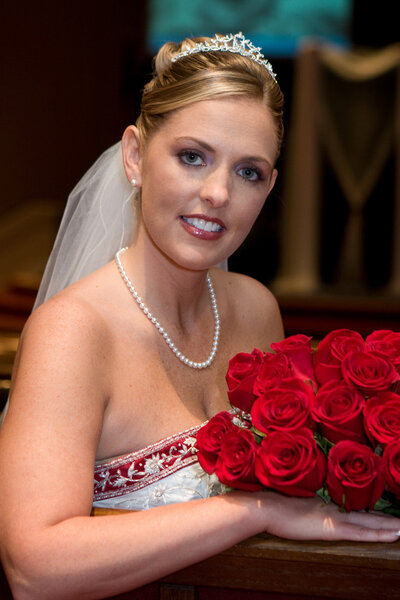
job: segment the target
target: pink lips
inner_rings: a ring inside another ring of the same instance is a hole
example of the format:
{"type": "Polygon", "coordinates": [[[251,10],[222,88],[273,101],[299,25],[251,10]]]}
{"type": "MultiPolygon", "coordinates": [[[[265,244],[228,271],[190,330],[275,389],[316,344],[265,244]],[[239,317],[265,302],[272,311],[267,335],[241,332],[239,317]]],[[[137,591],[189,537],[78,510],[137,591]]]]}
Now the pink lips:
{"type": "Polygon", "coordinates": [[[180,221],[183,227],[187,232],[195,237],[206,240],[216,240],[222,235],[226,228],[224,223],[220,219],[216,218],[210,218],[205,215],[201,214],[195,214],[193,215],[184,215],[180,217],[180,221]],[[188,222],[187,219],[201,219],[208,223],[212,223],[217,225],[221,228],[217,231],[209,231],[196,227],[195,225],[188,222]]]}

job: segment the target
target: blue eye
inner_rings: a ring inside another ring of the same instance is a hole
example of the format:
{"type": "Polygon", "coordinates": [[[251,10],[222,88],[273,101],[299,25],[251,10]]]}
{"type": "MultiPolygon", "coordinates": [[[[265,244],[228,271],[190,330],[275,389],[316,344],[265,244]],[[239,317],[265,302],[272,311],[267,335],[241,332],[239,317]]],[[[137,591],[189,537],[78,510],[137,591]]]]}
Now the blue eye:
{"type": "Polygon", "coordinates": [[[260,171],[256,169],[249,167],[244,167],[240,169],[239,168],[238,172],[241,177],[248,181],[254,181],[254,182],[258,181],[262,179],[260,171]]]}
{"type": "Polygon", "coordinates": [[[205,164],[204,163],[203,159],[197,152],[190,150],[186,150],[180,153],[179,154],[179,155],[183,162],[188,165],[200,166],[205,164]]]}

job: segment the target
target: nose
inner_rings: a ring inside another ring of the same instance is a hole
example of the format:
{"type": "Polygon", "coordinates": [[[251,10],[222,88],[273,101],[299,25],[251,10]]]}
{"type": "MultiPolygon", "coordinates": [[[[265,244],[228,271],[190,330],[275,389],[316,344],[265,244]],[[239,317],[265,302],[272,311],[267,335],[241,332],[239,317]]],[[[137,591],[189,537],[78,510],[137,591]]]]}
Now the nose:
{"type": "Polygon", "coordinates": [[[225,167],[221,166],[210,173],[203,179],[200,192],[200,199],[216,207],[221,207],[229,202],[231,185],[229,171],[225,167]]]}

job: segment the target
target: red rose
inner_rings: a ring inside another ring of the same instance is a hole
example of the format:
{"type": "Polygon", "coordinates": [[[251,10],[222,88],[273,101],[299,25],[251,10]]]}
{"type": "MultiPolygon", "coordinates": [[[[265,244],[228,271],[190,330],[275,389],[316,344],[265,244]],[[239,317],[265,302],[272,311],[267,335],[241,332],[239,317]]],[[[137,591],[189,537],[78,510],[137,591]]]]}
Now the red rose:
{"type": "Polygon", "coordinates": [[[256,474],[258,479],[263,485],[291,496],[304,497],[313,497],[316,491],[321,488],[324,482],[326,471],[326,459],[322,451],[318,448],[310,430],[303,428],[293,432],[281,431],[271,432],[261,443],[256,462],[256,474]]]}
{"type": "Polygon", "coordinates": [[[333,501],[340,506],[344,506],[346,511],[357,510],[373,509],[376,503],[381,496],[385,486],[385,481],[382,460],[369,446],[351,441],[340,441],[330,450],[328,462],[327,489],[333,501]]]}
{"type": "Polygon", "coordinates": [[[400,440],[387,445],[383,454],[383,466],[388,490],[395,494],[396,498],[400,499],[400,440]]]}
{"type": "Polygon", "coordinates": [[[197,437],[196,447],[198,451],[198,459],[201,466],[206,472],[210,474],[214,472],[216,462],[220,453],[223,442],[227,434],[237,429],[232,423],[233,416],[228,412],[222,411],[213,417],[203,426],[198,430],[197,437]]]}
{"type": "Polygon", "coordinates": [[[289,336],[289,337],[278,343],[272,343],[271,348],[278,354],[282,353],[288,357],[291,366],[293,375],[302,379],[314,381],[313,356],[313,351],[311,347],[310,341],[312,338],[301,334],[289,336]]]}
{"type": "Polygon", "coordinates": [[[339,329],[331,332],[324,337],[319,344],[314,357],[314,366],[316,378],[319,384],[322,385],[328,381],[333,380],[342,380],[341,364],[344,358],[349,352],[360,351],[364,349],[365,343],[362,337],[358,332],[346,329],[339,329]]]}
{"type": "Polygon", "coordinates": [[[267,390],[276,387],[278,387],[283,379],[290,378],[292,375],[288,358],[283,354],[275,354],[269,353],[265,355],[265,359],[263,364],[260,368],[257,376],[254,382],[253,390],[256,396],[263,394],[267,390]]]}
{"type": "Polygon", "coordinates": [[[342,371],[344,379],[358,388],[365,394],[369,394],[381,391],[388,390],[400,377],[396,370],[393,366],[383,354],[376,352],[360,351],[350,353],[346,355],[342,362],[342,371]]]}
{"type": "Polygon", "coordinates": [[[278,430],[290,431],[304,427],[315,428],[310,409],[314,393],[312,387],[301,380],[296,378],[290,378],[281,382],[279,388],[266,391],[263,395],[257,398],[252,407],[251,414],[253,425],[260,431],[267,433],[271,431],[278,430]]]}
{"type": "Polygon", "coordinates": [[[383,340],[395,332],[391,331],[393,330],[376,330],[367,336],[366,340],[366,344],[368,344],[372,342],[379,341],[383,340]]]}
{"type": "Polygon", "coordinates": [[[259,349],[254,349],[252,353],[240,353],[234,356],[229,362],[228,370],[226,375],[226,379],[228,386],[228,396],[232,405],[248,413],[256,397],[253,391],[253,384],[260,368],[264,361],[264,355],[259,349]]]}
{"type": "Polygon", "coordinates": [[[255,474],[255,463],[258,447],[251,432],[245,429],[235,428],[235,430],[227,434],[224,439],[221,451],[215,466],[215,472],[219,480],[226,485],[234,488],[253,491],[261,489],[262,486],[257,481],[255,474]]]}
{"type": "Polygon", "coordinates": [[[311,407],[311,412],[314,419],[319,425],[322,435],[328,439],[331,443],[336,443],[342,440],[353,440],[364,444],[366,440],[364,434],[362,412],[365,405],[365,401],[360,391],[345,382],[330,381],[324,384],[319,390],[313,399],[311,407]]]}
{"type": "Polygon", "coordinates": [[[367,349],[377,351],[385,355],[396,368],[400,369],[400,333],[389,330],[376,330],[366,338],[367,349]]]}
{"type": "Polygon", "coordinates": [[[374,446],[379,445],[384,448],[387,444],[400,439],[400,396],[393,392],[387,392],[382,392],[378,395],[370,398],[367,402],[364,411],[364,423],[366,432],[370,440],[374,446]]]}

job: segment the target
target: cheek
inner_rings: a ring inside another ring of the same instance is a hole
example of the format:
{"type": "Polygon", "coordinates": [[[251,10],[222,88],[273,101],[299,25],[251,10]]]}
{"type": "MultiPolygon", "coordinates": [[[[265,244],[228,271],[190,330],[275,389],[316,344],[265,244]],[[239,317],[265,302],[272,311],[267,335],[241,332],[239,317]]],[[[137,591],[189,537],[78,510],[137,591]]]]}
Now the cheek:
{"type": "Polygon", "coordinates": [[[262,209],[264,202],[254,201],[252,206],[249,198],[244,207],[242,204],[236,215],[235,221],[236,225],[235,235],[231,238],[231,246],[229,250],[229,254],[232,254],[244,241],[248,235],[262,209]]]}
{"type": "Polygon", "coordinates": [[[154,177],[144,183],[142,187],[142,214],[155,217],[164,211],[169,210],[173,207],[175,200],[175,195],[173,192],[173,187],[168,179],[163,177],[161,173],[157,173],[154,177]]]}
{"type": "Polygon", "coordinates": [[[152,174],[143,181],[142,192],[142,203],[150,208],[147,210],[162,211],[171,211],[171,215],[175,212],[179,212],[179,207],[182,207],[193,195],[196,185],[194,178],[190,178],[179,168],[174,160],[164,160],[164,163],[151,170],[149,166],[146,171],[152,174]]]}
{"type": "Polygon", "coordinates": [[[253,198],[249,196],[245,201],[241,203],[239,211],[239,218],[241,225],[243,229],[249,231],[257,219],[265,203],[265,199],[253,198]]]}

